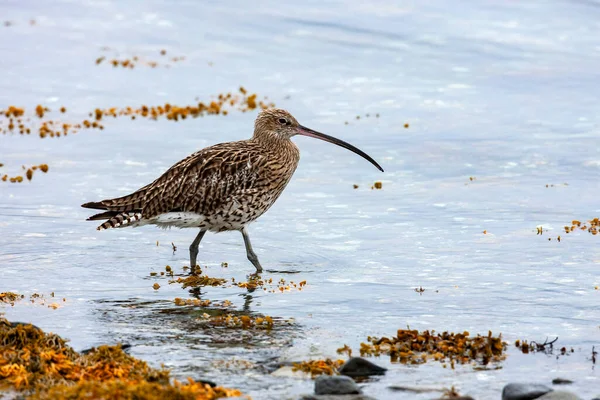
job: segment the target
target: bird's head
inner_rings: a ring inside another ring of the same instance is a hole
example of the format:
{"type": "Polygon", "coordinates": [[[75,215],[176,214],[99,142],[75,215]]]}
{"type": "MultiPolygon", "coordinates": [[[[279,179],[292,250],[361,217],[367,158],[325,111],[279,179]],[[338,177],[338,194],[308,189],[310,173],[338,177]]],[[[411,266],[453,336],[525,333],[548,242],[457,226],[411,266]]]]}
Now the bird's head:
{"type": "Polygon", "coordinates": [[[254,133],[255,137],[264,137],[268,136],[271,139],[289,139],[298,133],[299,123],[290,113],[282,109],[266,109],[259,113],[255,122],[255,129],[254,133]]]}
{"type": "Polygon", "coordinates": [[[370,162],[383,172],[383,170],[380,165],[364,152],[348,143],[334,137],[321,133],[300,125],[296,119],[287,111],[282,109],[266,109],[259,113],[255,122],[254,139],[271,143],[275,143],[283,141],[289,141],[294,135],[301,135],[315,138],[332,143],[347,149],[361,156],[370,162]]]}

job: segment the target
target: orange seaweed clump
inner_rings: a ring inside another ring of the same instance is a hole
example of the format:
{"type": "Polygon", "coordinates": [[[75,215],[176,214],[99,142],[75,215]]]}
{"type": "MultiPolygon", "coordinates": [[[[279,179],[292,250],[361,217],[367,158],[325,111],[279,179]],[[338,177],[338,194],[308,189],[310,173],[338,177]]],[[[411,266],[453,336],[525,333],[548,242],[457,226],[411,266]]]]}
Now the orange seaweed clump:
{"type": "Polygon", "coordinates": [[[272,329],[274,324],[273,318],[269,316],[259,317],[253,317],[246,315],[237,316],[232,314],[216,315],[212,316],[206,313],[201,317],[211,325],[228,328],[254,329],[272,329]]]}
{"type": "MultiPolygon", "coordinates": [[[[47,164],[42,164],[34,166],[28,168],[24,166],[22,167],[25,171],[26,169],[25,176],[31,182],[34,172],[38,169],[45,173],[47,172],[49,168],[47,164]]],[[[23,176],[19,175],[10,177],[5,173],[0,179],[3,181],[8,181],[12,183],[20,183],[24,181],[23,176]]]]}
{"type": "Polygon", "coordinates": [[[0,303],[11,304],[11,306],[14,306],[15,302],[20,300],[24,298],[24,295],[20,295],[16,293],[12,292],[1,292],[0,295],[0,303]]]}
{"type": "Polygon", "coordinates": [[[12,106],[9,106],[8,109],[4,110],[0,110],[0,115],[4,115],[8,118],[13,117],[20,117],[24,115],[24,108],[12,106]]]}
{"type": "Polygon", "coordinates": [[[306,373],[310,373],[313,378],[316,376],[325,374],[328,375],[333,375],[338,373],[338,369],[343,365],[345,361],[340,359],[336,360],[332,360],[328,358],[324,360],[316,360],[306,361],[299,363],[295,363],[292,368],[293,371],[301,371],[306,373]]]}
{"type": "Polygon", "coordinates": [[[75,385],[58,385],[43,393],[37,393],[28,398],[32,400],[73,399],[104,399],[135,400],[139,399],[156,400],[168,399],[189,400],[210,400],[231,397],[238,397],[243,394],[238,390],[219,387],[212,388],[210,385],[188,379],[186,383],[174,381],[173,385],[163,385],[158,383],[142,381],[138,382],[129,382],[121,380],[114,380],[106,382],[92,381],[82,381],[75,385]]]}
{"type": "Polygon", "coordinates": [[[10,388],[32,394],[31,399],[53,399],[108,398],[131,399],[137,398],[154,399],[166,398],[195,399],[213,399],[242,395],[239,391],[220,387],[212,388],[208,385],[190,380],[186,383],[170,382],[168,370],[151,368],[146,362],[134,358],[123,351],[120,345],[112,346],[101,346],[83,354],[75,352],[59,335],[45,333],[34,325],[14,324],[0,317],[0,390],[10,388]],[[149,394],[140,397],[140,393],[149,394]]]}
{"type": "Polygon", "coordinates": [[[237,105],[239,111],[244,112],[258,108],[265,109],[276,106],[272,103],[267,103],[265,98],[257,102],[257,94],[248,95],[247,90],[242,87],[239,90],[241,94],[225,93],[219,94],[216,99],[206,102],[199,102],[195,105],[179,106],[166,103],[163,105],[152,106],[142,105],[136,108],[132,107],[118,108],[114,107],[105,109],[96,109],[89,115],[98,121],[105,117],[129,116],[133,119],[138,116],[155,120],[162,117],[175,121],[183,120],[189,117],[195,118],[207,115],[228,115],[227,109],[237,105]]]}
{"type": "Polygon", "coordinates": [[[185,278],[179,277],[175,280],[169,281],[169,284],[176,283],[182,284],[182,288],[192,287],[215,286],[223,286],[226,282],[226,280],[221,278],[215,278],[209,277],[205,275],[191,275],[185,278]]]}
{"type": "Polygon", "coordinates": [[[194,306],[207,307],[211,305],[212,301],[210,300],[193,299],[189,299],[175,298],[174,303],[179,306],[193,305],[194,306]]]}
{"type": "MultiPolygon", "coordinates": [[[[133,56],[130,58],[121,58],[123,59],[114,58],[107,61],[114,67],[121,67],[133,69],[137,65],[148,66],[152,68],[155,68],[162,65],[168,69],[171,65],[168,63],[161,64],[158,62],[149,60],[145,60],[139,56],[133,56]]],[[[169,60],[174,63],[179,62],[185,60],[185,56],[179,56],[177,57],[173,57],[169,60]]],[[[102,56],[95,59],[95,64],[98,65],[104,62],[107,58],[106,56],[102,56]]],[[[164,49],[160,51],[160,56],[165,56],[167,52],[164,49]]]]}
{"type": "Polygon", "coordinates": [[[297,283],[293,281],[288,282],[282,278],[278,281],[274,282],[272,278],[266,279],[264,280],[257,276],[253,276],[247,282],[237,282],[233,281],[234,285],[251,290],[255,290],[257,288],[263,288],[263,290],[272,293],[280,292],[281,293],[292,291],[292,289],[296,289],[301,291],[303,287],[307,284],[306,280],[297,283]]]}
{"type": "Polygon", "coordinates": [[[480,336],[470,337],[469,332],[457,333],[426,331],[420,332],[416,330],[399,329],[396,337],[368,338],[368,343],[361,343],[360,356],[378,356],[385,353],[390,356],[392,362],[397,362],[405,364],[417,364],[424,363],[431,359],[442,362],[449,362],[452,369],[457,364],[475,363],[481,365],[502,361],[506,357],[505,352],[507,344],[502,341],[501,335],[495,337],[490,330],[487,336],[480,336]]]}
{"type": "MultiPolygon", "coordinates": [[[[38,133],[41,138],[66,136],[70,133],[75,133],[84,128],[88,129],[93,128],[103,129],[105,128],[96,121],[92,122],[85,120],[80,123],[63,123],[57,120],[44,119],[51,110],[47,107],[41,105],[37,105],[34,110],[36,116],[43,120],[40,123],[35,125],[37,127],[33,128],[31,118],[23,118],[25,111],[22,107],[9,106],[7,110],[0,110],[0,115],[8,119],[6,127],[2,126],[4,121],[0,121],[0,133],[14,133],[18,130],[21,135],[31,134],[31,131],[37,129],[38,133]]],[[[63,106],[58,110],[62,113],[66,113],[66,107],[63,106]]]]}
{"type": "Polygon", "coordinates": [[[572,220],[571,225],[564,226],[565,233],[569,233],[574,231],[578,229],[586,231],[593,235],[597,235],[600,230],[600,219],[597,217],[587,221],[587,224],[582,222],[578,220],[572,220]]]}

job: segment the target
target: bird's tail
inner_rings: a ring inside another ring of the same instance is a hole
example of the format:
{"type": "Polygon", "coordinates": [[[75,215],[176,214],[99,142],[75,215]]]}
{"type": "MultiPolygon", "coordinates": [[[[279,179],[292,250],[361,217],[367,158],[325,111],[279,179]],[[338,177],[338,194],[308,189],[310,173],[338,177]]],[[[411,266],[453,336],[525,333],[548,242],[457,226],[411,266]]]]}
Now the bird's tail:
{"type": "Polygon", "coordinates": [[[106,221],[97,227],[97,230],[101,230],[113,228],[119,228],[129,226],[138,225],[142,219],[142,214],[139,212],[124,212],[108,211],[101,213],[97,214],[90,217],[86,220],[99,220],[103,219],[108,218],[106,221]]]}

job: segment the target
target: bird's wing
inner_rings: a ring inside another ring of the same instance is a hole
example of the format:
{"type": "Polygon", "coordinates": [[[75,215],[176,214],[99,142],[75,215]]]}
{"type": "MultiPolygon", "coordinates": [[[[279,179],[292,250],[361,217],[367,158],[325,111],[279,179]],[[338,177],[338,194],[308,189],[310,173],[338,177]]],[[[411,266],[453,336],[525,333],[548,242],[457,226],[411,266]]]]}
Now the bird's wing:
{"type": "Polygon", "coordinates": [[[259,176],[258,172],[262,157],[259,152],[253,150],[254,144],[247,141],[224,143],[206,148],[177,163],[146,188],[142,208],[142,218],[151,218],[163,213],[174,211],[181,211],[192,212],[204,215],[210,215],[241,196],[250,195],[258,190],[259,176]]]}
{"type": "Polygon", "coordinates": [[[82,207],[86,208],[102,210],[107,210],[117,212],[132,212],[141,211],[146,193],[147,189],[153,184],[149,184],[128,195],[121,197],[112,199],[108,199],[97,202],[89,202],[82,205],[82,207]]]}

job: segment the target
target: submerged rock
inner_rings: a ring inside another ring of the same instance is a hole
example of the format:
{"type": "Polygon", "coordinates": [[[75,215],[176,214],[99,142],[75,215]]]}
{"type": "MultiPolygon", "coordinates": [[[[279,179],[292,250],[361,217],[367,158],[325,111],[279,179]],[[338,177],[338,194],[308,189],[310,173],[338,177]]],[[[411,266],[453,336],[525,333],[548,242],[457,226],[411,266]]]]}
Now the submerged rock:
{"type": "Polygon", "coordinates": [[[510,383],[505,386],[502,393],[502,400],[531,400],[536,399],[554,390],[544,385],[539,384],[521,383],[510,383]]]}
{"type": "Polygon", "coordinates": [[[330,376],[320,375],[315,381],[315,394],[320,395],[331,395],[354,394],[362,394],[360,389],[354,380],[346,376],[330,376]]]}
{"type": "Polygon", "coordinates": [[[542,396],[537,398],[536,400],[581,400],[581,398],[570,392],[564,391],[552,391],[542,396]]]}
{"type": "Polygon", "coordinates": [[[359,357],[353,357],[348,360],[340,367],[339,372],[342,375],[353,377],[363,377],[375,375],[383,375],[387,370],[387,368],[381,367],[363,358],[359,357]]]}

